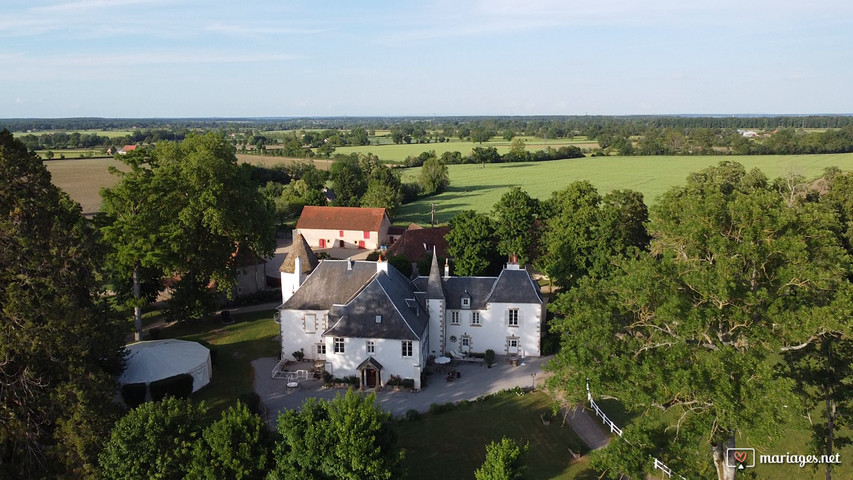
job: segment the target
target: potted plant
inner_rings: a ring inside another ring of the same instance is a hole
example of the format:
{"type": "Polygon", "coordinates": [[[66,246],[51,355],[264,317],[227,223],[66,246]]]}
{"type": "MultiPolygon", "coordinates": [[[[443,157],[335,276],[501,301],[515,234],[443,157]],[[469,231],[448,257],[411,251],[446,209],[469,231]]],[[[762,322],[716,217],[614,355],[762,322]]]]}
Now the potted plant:
{"type": "Polygon", "coordinates": [[[296,351],[292,353],[292,355],[296,360],[298,362],[302,362],[304,358],[304,353],[301,349],[298,351],[296,351]]]}
{"type": "Polygon", "coordinates": [[[488,368],[492,368],[491,367],[494,363],[495,358],[495,354],[494,350],[491,349],[487,349],[484,356],[488,368]]]}

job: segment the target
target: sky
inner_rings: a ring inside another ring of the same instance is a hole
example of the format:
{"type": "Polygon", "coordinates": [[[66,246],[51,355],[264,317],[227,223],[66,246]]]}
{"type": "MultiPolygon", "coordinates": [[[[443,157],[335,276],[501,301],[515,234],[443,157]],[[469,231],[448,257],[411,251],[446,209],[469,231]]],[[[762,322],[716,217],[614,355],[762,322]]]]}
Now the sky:
{"type": "Polygon", "coordinates": [[[214,117],[526,115],[741,114],[784,114],[853,113],[853,3],[849,0],[719,0],[700,2],[693,0],[484,0],[362,1],[240,0],[3,0],[0,4],[0,117],[214,117]]]}

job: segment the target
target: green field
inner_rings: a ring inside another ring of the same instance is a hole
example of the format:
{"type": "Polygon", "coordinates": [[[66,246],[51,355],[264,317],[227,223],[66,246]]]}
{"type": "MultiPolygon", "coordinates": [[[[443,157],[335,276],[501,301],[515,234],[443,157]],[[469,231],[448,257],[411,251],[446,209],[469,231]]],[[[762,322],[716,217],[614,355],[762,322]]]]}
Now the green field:
{"type": "MultiPolygon", "coordinates": [[[[651,205],[658,196],[672,186],[683,184],[688,174],[723,161],[735,161],[743,164],[747,169],[758,168],[771,178],[782,176],[791,171],[810,179],[820,176],[826,167],[835,166],[847,171],[853,170],[853,154],[835,154],[831,155],[751,156],[672,156],[628,157],[592,157],[531,163],[487,164],[484,169],[482,165],[449,165],[450,187],[444,193],[402,206],[393,219],[394,224],[429,223],[431,204],[435,204],[437,223],[445,223],[464,209],[487,213],[509,187],[519,186],[535,198],[547,199],[552,192],[563,188],[572,181],[589,180],[602,194],[615,189],[632,189],[644,193],[646,204],[651,205]]],[[[404,174],[404,180],[413,181],[421,169],[407,169],[404,174]]]]}
{"type": "Polygon", "coordinates": [[[108,166],[114,166],[119,169],[126,168],[122,162],[109,158],[93,158],[91,159],[73,159],[45,161],[44,163],[51,174],[53,183],[71,196],[71,198],[80,203],[84,214],[93,214],[99,212],[101,201],[99,192],[102,187],[109,187],[116,183],[117,177],[109,173],[108,166]]]}
{"type": "MultiPolygon", "coordinates": [[[[383,141],[381,145],[352,146],[338,147],[334,150],[336,154],[365,153],[373,153],[383,161],[396,163],[401,162],[408,156],[416,156],[426,151],[434,150],[439,157],[445,152],[460,151],[464,157],[469,155],[474,147],[495,147],[501,155],[508,152],[511,143],[501,138],[496,137],[489,141],[482,144],[468,141],[460,141],[456,139],[444,143],[412,144],[394,144],[387,140],[388,144],[383,141]]],[[[529,151],[543,150],[548,147],[556,148],[569,145],[575,145],[582,149],[587,148],[598,148],[597,142],[591,142],[584,137],[577,137],[572,140],[563,139],[555,140],[545,140],[541,138],[527,137],[517,137],[525,140],[529,151]]]]}

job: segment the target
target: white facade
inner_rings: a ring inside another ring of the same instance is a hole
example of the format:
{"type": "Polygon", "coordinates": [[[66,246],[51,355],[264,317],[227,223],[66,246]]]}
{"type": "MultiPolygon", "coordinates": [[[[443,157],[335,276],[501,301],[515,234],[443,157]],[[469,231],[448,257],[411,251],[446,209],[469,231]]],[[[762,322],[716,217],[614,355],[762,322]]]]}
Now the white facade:
{"type": "Polygon", "coordinates": [[[385,385],[392,375],[396,375],[404,379],[414,379],[415,389],[421,389],[421,374],[426,361],[425,352],[420,341],[373,338],[345,337],[338,337],[343,340],[344,352],[335,354],[335,337],[326,337],[326,343],[327,353],[326,357],[327,369],[334,377],[343,378],[349,376],[359,376],[358,366],[368,357],[372,357],[382,365],[380,385],[385,385]],[[411,345],[404,351],[410,355],[404,355],[403,342],[407,342],[411,345]]]}
{"type": "Polygon", "coordinates": [[[490,348],[498,355],[541,356],[540,346],[541,324],[543,309],[542,305],[524,304],[489,303],[485,309],[477,310],[460,309],[448,310],[445,315],[446,333],[446,351],[458,351],[463,354],[472,353],[483,353],[490,348]],[[513,317],[515,325],[510,325],[510,313],[514,311],[513,317]]]}

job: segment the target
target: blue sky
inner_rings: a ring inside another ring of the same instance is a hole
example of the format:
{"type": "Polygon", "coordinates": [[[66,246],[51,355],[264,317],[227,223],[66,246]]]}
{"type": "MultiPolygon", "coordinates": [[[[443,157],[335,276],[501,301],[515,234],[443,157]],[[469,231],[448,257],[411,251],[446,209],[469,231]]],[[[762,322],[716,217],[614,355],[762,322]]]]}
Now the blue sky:
{"type": "Polygon", "coordinates": [[[717,0],[712,2],[613,0],[376,1],[62,0],[2,0],[0,10],[0,118],[98,116],[105,117],[479,115],[853,113],[853,1],[717,0]]]}

